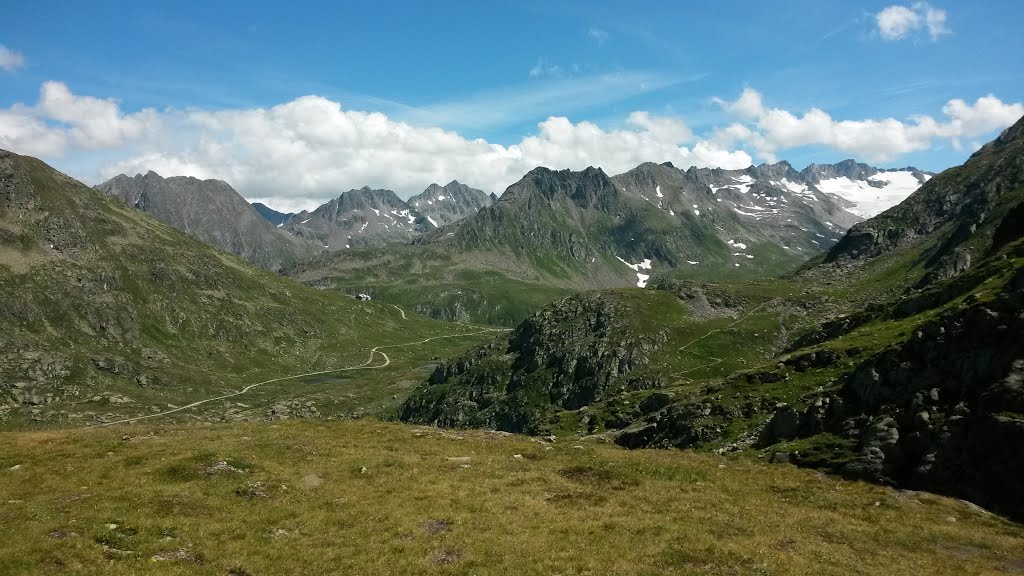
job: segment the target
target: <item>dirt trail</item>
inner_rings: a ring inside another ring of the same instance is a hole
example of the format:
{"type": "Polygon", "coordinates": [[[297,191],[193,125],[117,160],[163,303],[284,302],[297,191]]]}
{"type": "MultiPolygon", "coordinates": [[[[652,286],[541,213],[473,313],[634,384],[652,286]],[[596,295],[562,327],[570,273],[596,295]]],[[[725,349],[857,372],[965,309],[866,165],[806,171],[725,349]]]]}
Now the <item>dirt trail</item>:
{"type": "Polygon", "coordinates": [[[381,351],[383,349],[404,347],[418,345],[434,340],[478,335],[488,332],[504,331],[501,329],[485,328],[476,332],[436,336],[413,342],[378,346],[371,349],[367,361],[360,365],[291,375],[271,379],[249,385],[238,391],[194,402],[187,405],[156,413],[91,425],[85,428],[96,428],[105,427],[159,417],[186,410],[208,403],[239,396],[266,384],[312,376],[343,372],[362,369],[379,369],[388,366],[391,362],[387,354],[381,351]],[[384,357],[384,364],[372,365],[376,353],[384,357]]]}

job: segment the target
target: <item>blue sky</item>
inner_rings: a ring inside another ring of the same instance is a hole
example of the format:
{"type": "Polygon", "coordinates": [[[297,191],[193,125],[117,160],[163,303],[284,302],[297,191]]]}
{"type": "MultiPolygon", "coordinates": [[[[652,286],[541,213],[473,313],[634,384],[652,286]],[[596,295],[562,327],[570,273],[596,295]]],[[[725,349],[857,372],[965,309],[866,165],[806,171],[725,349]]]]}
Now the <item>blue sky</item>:
{"type": "Polygon", "coordinates": [[[723,164],[785,159],[797,166],[854,157],[887,167],[911,165],[935,171],[957,164],[1020,114],[1024,74],[1020,64],[1024,2],[1006,1],[947,2],[830,2],[820,1],[683,3],[665,2],[382,2],[283,3],[279,2],[21,2],[6,7],[0,40],[0,146],[39,156],[89,182],[122,170],[179,171],[226,179],[248,196],[301,206],[360,185],[391,186],[407,196],[435,180],[458,179],[499,192],[538,161],[560,169],[590,162],[615,172],[645,152],[655,156],[643,160],[723,164]],[[315,131],[332,126],[352,131],[347,140],[315,131]],[[304,149],[318,157],[299,164],[294,159],[304,149]],[[730,106],[747,89],[749,107],[730,106]],[[900,125],[849,124],[894,119],[900,125]],[[917,116],[928,116],[937,126],[921,126],[917,116]],[[553,116],[569,122],[541,125],[553,116]],[[806,115],[815,108],[829,118],[806,115]],[[280,156],[284,166],[266,168],[280,156]]]}

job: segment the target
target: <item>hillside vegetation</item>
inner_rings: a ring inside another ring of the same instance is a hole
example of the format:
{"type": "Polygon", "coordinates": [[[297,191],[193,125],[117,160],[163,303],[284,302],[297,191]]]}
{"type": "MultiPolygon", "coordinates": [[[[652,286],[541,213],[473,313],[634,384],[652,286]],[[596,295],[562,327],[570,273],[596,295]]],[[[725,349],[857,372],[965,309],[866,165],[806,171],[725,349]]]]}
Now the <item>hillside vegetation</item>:
{"type": "MultiPolygon", "coordinates": [[[[351,366],[383,364],[384,356],[369,353],[374,346],[410,343],[434,337],[481,331],[475,328],[437,322],[386,304],[358,302],[344,296],[302,286],[244,262],[234,256],[196,240],[103,193],[56,172],[38,160],[3,152],[0,156],[0,320],[0,426],[17,426],[29,422],[51,425],[78,425],[161,412],[203,399],[231,393],[247,385],[285,376],[351,366]]],[[[371,409],[376,401],[403,393],[386,386],[366,387],[355,372],[321,376],[316,393],[305,380],[287,380],[260,387],[247,396],[203,406],[203,417],[272,417],[287,412],[342,414],[371,409]],[[275,407],[275,398],[291,399],[311,395],[301,406],[275,407]],[[365,389],[364,404],[352,400],[360,394],[365,389]]],[[[454,353],[480,337],[434,339],[393,353],[396,363],[385,370],[394,382],[412,382],[406,372],[422,368],[436,355],[454,353]]]]}
{"type": "Polygon", "coordinates": [[[488,432],[454,431],[367,422],[124,427],[115,429],[6,433],[0,437],[0,550],[5,574],[264,574],[668,574],[1011,574],[1024,567],[1023,528],[953,499],[841,480],[789,466],[772,466],[744,457],[661,451],[629,451],[591,441],[550,442],[488,432]]]}

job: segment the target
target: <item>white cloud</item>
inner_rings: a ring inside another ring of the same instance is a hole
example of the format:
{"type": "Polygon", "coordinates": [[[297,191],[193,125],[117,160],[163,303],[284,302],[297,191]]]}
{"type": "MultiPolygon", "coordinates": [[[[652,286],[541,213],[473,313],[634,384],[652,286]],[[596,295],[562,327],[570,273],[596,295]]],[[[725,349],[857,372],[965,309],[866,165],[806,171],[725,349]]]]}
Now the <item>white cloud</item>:
{"type": "Polygon", "coordinates": [[[17,106],[8,110],[0,110],[0,148],[28,155],[48,157],[61,157],[67,145],[67,137],[63,131],[49,126],[40,120],[34,117],[24,107],[17,106]]]}
{"type": "Polygon", "coordinates": [[[761,94],[755,90],[749,88],[745,88],[737,100],[729,102],[718,97],[713,100],[727,111],[743,119],[755,119],[763,113],[763,106],[761,94]]]}
{"type": "Polygon", "coordinates": [[[574,123],[564,117],[551,117],[538,124],[538,133],[509,146],[464,138],[456,133],[432,127],[415,127],[378,113],[344,110],[339,103],[317,96],[307,96],[267,109],[168,112],[161,118],[164,128],[175,135],[161,138],[161,149],[131,156],[105,167],[100,175],[103,179],[122,173],[134,174],[152,169],[164,175],[189,175],[226,180],[248,197],[264,199],[269,205],[288,210],[310,208],[350,188],[368,185],[393,189],[405,197],[423,190],[428,184],[456,179],[498,193],[536,166],[577,169],[598,165],[611,174],[623,172],[645,161],[671,161],[679,165],[747,167],[752,159],[745,152],[724,150],[709,142],[698,142],[689,148],[681,145],[692,140],[692,131],[679,119],[653,116],[646,112],[633,112],[626,121],[626,128],[610,131],[588,122],[574,123]],[[176,141],[175,150],[166,147],[176,141]]]}
{"type": "Polygon", "coordinates": [[[33,107],[18,103],[6,110],[0,110],[0,146],[24,153],[52,157],[62,156],[68,145],[73,144],[77,149],[90,150],[114,148],[158,131],[160,119],[156,111],[148,108],[133,114],[123,114],[116,100],[74,95],[62,82],[47,81],[43,83],[37,104],[33,107]]]}
{"type": "Polygon", "coordinates": [[[608,32],[600,28],[596,27],[591,27],[588,31],[588,36],[595,40],[599,44],[597,45],[602,45],[607,40],[609,36],[608,32]]]}
{"type": "MultiPolygon", "coordinates": [[[[79,174],[96,182],[122,172],[132,174],[154,170],[163,175],[185,175],[226,180],[248,197],[261,198],[283,209],[311,208],[347,189],[367,185],[390,188],[406,196],[419,192],[429,184],[457,179],[497,193],[537,166],[577,169],[598,165],[611,174],[628,170],[645,161],[671,161],[680,166],[746,167],[752,159],[746,152],[727,150],[711,142],[695,141],[690,128],[679,118],[655,116],[645,111],[632,112],[619,129],[609,130],[589,122],[574,123],[563,116],[552,116],[537,124],[537,133],[508,146],[464,137],[453,131],[401,122],[381,113],[342,109],[340,103],[318,96],[306,96],[269,108],[205,110],[146,110],[127,114],[116,100],[74,94],[62,83],[48,82],[42,85],[37,105],[16,105],[0,112],[0,146],[18,152],[53,158],[74,152],[79,174]],[[102,165],[91,175],[80,174],[85,152],[105,149],[102,165]]],[[[607,78],[581,87],[556,85],[555,91],[572,90],[584,96],[620,79],[607,78]]],[[[533,99],[524,97],[522,103],[510,102],[510,108],[535,106],[533,99]]],[[[547,100],[550,94],[542,90],[540,100],[547,100]]]]}
{"type": "Polygon", "coordinates": [[[75,96],[63,83],[48,81],[42,85],[38,106],[40,113],[51,119],[70,125],[70,135],[80,147],[87,149],[97,149],[115,147],[126,141],[140,138],[145,132],[154,130],[158,121],[157,113],[149,108],[134,114],[126,115],[121,113],[118,102],[112,99],[99,99],[87,96],[75,96]]]}
{"type": "Polygon", "coordinates": [[[900,5],[892,5],[885,8],[875,15],[878,30],[882,38],[890,41],[904,39],[916,31],[926,30],[932,40],[936,40],[939,36],[951,33],[947,23],[947,15],[945,10],[935,8],[926,2],[917,2],[908,6],[900,5]]]}
{"type": "Polygon", "coordinates": [[[942,109],[945,118],[942,122],[926,115],[913,116],[907,122],[894,119],[836,120],[821,109],[813,108],[799,116],[787,110],[764,107],[760,93],[748,88],[734,101],[715,100],[720,106],[740,121],[718,131],[711,140],[720,147],[725,148],[742,142],[754,148],[760,157],[769,161],[775,160],[779,151],[796,147],[816,145],[826,146],[871,161],[889,161],[900,155],[930,148],[935,139],[949,139],[957,148],[961,138],[973,138],[1011,125],[1024,115],[1024,103],[1004,103],[992,94],[979,98],[972,104],[959,99],[949,101],[942,109]]]}
{"type": "Polygon", "coordinates": [[[0,69],[7,71],[13,71],[24,66],[25,62],[24,56],[20,53],[12,50],[0,44],[0,69]]]}

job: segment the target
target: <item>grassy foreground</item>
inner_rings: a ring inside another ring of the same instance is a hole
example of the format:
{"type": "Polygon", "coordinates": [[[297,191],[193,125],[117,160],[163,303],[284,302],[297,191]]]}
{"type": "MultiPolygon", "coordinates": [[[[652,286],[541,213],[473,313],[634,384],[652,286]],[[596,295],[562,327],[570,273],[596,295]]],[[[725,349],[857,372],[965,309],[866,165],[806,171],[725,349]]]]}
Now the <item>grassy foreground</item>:
{"type": "Polygon", "coordinates": [[[770,465],[745,457],[725,457],[678,451],[628,451],[590,441],[544,440],[478,431],[450,431],[362,420],[345,422],[291,421],[279,424],[244,423],[185,426],[130,426],[105,429],[1,433],[0,441],[0,572],[7,574],[397,574],[998,574],[1024,571],[1024,528],[952,499],[855,483],[784,465],[770,465]]]}

